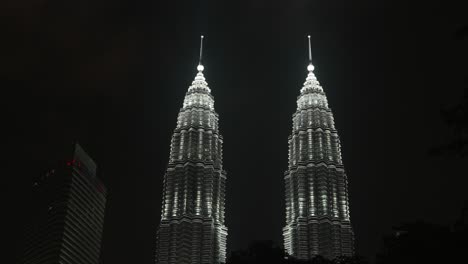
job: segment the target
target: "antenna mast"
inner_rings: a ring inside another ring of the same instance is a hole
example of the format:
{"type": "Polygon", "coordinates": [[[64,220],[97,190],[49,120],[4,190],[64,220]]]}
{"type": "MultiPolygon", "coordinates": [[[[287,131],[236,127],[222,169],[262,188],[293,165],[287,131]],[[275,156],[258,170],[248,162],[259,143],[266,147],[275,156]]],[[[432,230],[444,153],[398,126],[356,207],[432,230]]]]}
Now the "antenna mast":
{"type": "Polygon", "coordinates": [[[203,40],[204,36],[202,35],[201,34],[200,42],[200,46],[199,61],[199,65],[202,65],[202,56],[203,44],[203,40]]]}
{"type": "Polygon", "coordinates": [[[200,41],[200,48],[199,59],[199,63],[197,67],[197,69],[200,73],[201,72],[204,70],[204,66],[202,64],[202,56],[203,44],[203,40],[204,36],[202,35],[201,34],[200,41]]]}
{"type": "Polygon", "coordinates": [[[312,63],[311,45],[311,37],[312,36],[308,35],[308,44],[309,60],[309,66],[308,64],[307,69],[310,73],[311,72],[314,70],[314,67],[312,63]]]}

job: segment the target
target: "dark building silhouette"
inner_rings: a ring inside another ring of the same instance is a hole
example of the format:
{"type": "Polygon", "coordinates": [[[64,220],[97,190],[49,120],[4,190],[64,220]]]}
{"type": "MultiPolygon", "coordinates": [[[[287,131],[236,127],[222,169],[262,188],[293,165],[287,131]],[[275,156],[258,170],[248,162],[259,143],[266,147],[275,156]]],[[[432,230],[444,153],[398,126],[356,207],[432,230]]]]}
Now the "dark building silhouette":
{"type": "Polygon", "coordinates": [[[459,217],[456,222],[455,227],[455,231],[464,232],[468,231],[468,200],[466,201],[465,201],[459,217]]]}
{"type": "Polygon", "coordinates": [[[23,259],[23,264],[49,264],[53,263],[72,264],[78,263],[95,264],[100,263],[100,253],[106,198],[106,189],[102,183],[96,176],[96,164],[79,145],[75,144],[70,150],[68,155],[59,162],[56,167],[40,177],[33,183],[33,195],[31,220],[25,231],[25,249],[23,259]]]}
{"type": "Polygon", "coordinates": [[[156,263],[186,264],[207,263],[224,263],[226,256],[226,245],[227,229],[224,224],[225,194],[226,173],[222,166],[222,147],[223,139],[219,132],[218,121],[218,116],[214,110],[214,99],[202,72],[204,67],[200,64],[197,68],[198,72],[186,94],[182,108],[179,113],[175,130],[171,142],[171,147],[168,167],[164,179],[162,210],[160,225],[157,232],[156,263]]]}
{"type": "Polygon", "coordinates": [[[292,257],[303,260],[313,259],[316,255],[320,255],[330,259],[340,256],[351,256],[354,252],[354,236],[350,221],[348,195],[347,178],[342,161],[340,141],[334,122],[333,115],[324,92],[313,71],[314,67],[311,62],[309,36],[309,55],[310,63],[307,68],[309,73],[297,101],[297,110],[293,117],[293,126],[292,133],[289,139],[289,169],[285,172],[286,216],[286,224],[283,230],[285,251],[292,257]]]}

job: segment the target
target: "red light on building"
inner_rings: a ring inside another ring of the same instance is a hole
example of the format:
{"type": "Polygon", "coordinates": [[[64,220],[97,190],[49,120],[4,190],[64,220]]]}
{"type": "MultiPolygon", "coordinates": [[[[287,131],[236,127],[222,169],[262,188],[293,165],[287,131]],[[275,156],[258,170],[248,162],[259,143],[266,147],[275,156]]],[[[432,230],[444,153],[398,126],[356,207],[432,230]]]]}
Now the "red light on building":
{"type": "Polygon", "coordinates": [[[70,160],[72,161],[67,161],[67,166],[71,166],[77,164],[78,164],[78,167],[81,167],[81,162],[78,161],[78,162],[74,159],[70,160]]]}

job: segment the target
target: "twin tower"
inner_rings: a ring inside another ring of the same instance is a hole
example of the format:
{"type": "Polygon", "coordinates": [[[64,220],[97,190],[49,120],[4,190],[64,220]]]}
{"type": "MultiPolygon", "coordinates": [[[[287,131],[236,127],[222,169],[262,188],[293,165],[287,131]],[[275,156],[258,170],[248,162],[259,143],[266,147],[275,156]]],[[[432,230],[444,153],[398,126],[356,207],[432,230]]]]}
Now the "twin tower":
{"type": "MultiPolygon", "coordinates": [[[[226,259],[226,241],[228,230],[225,224],[225,196],[226,174],[222,166],[222,149],[223,139],[219,131],[218,116],[214,109],[214,99],[203,74],[204,67],[201,63],[202,35],[200,49],[200,62],[197,68],[198,72],[187,92],[177,120],[177,125],[172,137],[169,162],[164,179],[161,220],[157,233],[156,256],[156,263],[167,264],[211,264],[224,263],[226,259]]],[[[354,252],[354,237],[350,221],[347,180],[341,157],[340,142],[334,123],[333,115],[328,105],[326,96],[313,71],[314,67],[311,62],[310,37],[309,35],[309,56],[308,75],[298,98],[296,111],[293,117],[293,127],[289,142],[289,166],[284,175],[285,186],[286,224],[283,229],[284,247],[287,254],[298,259],[307,260],[319,255],[332,259],[339,256],[351,256],[354,252]]]]}

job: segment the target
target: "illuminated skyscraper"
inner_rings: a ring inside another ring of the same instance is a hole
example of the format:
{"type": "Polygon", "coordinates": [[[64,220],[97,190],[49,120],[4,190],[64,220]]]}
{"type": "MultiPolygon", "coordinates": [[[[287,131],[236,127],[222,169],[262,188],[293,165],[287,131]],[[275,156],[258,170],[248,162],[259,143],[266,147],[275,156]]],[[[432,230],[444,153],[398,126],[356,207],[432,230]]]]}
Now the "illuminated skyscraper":
{"type": "Polygon", "coordinates": [[[308,74],[297,101],[297,109],[293,117],[293,125],[292,134],[289,138],[289,167],[284,176],[286,200],[286,225],[283,229],[284,242],[285,250],[289,255],[299,259],[310,259],[317,255],[332,259],[339,256],[351,256],[354,252],[354,236],[350,221],[347,180],[341,156],[340,141],[335,126],[332,112],[328,105],[326,96],[313,71],[314,67],[311,62],[310,39],[309,35],[309,57],[310,63],[307,68],[308,74]]]}
{"type": "Polygon", "coordinates": [[[186,264],[211,263],[224,263],[226,256],[226,245],[227,229],[224,224],[225,194],[226,173],[222,166],[222,146],[223,140],[218,127],[218,116],[214,110],[214,99],[203,74],[204,67],[201,63],[201,48],[200,51],[200,62],[197,68],[198,72],[187,92],[181,109],[178,116],[177,123],[171,142],[171,147],[168,167],[164,179],[161,221],[157,233],[156,263],[186,264]]]}
{"type": "Polygon", "coordinates": [[[34,196],[32,203],[32,211],[30,222],[25,231],[25,249],[22,264],[48,264],[53,263],[72,264],[79,263],[96,264],[100,263],[100,252],[107,192],[101,181],[96,176],[96,164],[79,145],[75,144],[72,151],[53,169],[35,181],[33,188],[34,196]]]}

